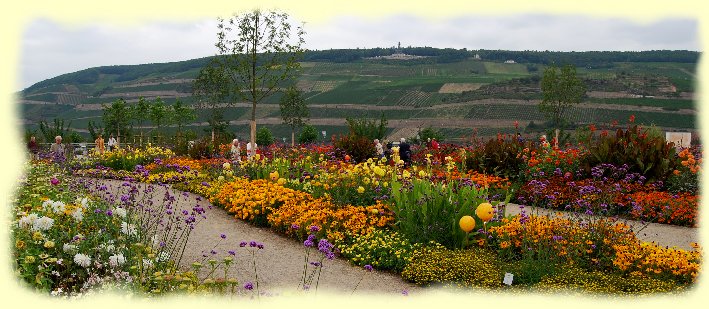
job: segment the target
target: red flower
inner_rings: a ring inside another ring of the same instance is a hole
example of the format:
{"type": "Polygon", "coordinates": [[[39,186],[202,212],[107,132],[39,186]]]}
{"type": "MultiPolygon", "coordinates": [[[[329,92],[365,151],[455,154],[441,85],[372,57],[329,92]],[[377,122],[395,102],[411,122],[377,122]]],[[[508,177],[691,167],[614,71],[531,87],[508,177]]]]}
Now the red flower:
{"type": "Polygon", "coordinates": [[[631,115],[629,118],[629,122],[632,123],[633,123],[635,119],[635,115],[631,115]]]}

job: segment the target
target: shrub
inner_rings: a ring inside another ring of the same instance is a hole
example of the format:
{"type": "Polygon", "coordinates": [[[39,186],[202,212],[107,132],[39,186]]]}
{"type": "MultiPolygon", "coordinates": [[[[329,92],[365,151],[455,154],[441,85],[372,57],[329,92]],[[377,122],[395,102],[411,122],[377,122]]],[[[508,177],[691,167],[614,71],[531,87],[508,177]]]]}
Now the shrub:
{"type": "Polygon", "coordinates": [[[582,165],[588,174],[592,167],[604,163],[613,164],[619,166],[625,164],[629,166],[631,172],[637,172],[651,180],[665,180],[678,165],[679,161],[675,155],[674,144],[666,142],[663,136],[656,134],[655,130],[647,129],[642,129],[635,124],[626,130],[618,129],[615,135],[601,134],[600,138],[589,147],[590,154],[583,161],[582,165]]]}
{"type": "Polygon", "coordinates": [[[351,134],[356,136],[368,138],[370,140],[379,139],[383,139],[386,132],[387,125],[387,121],[382,112],[380,120],[378,124],[375,120],[346,118],[347,123],[351,134]]]}
{"type": "Polygon", "coordinates": [[[403,279],[421,285],[426,285],[438,283],[448,283],[461,286],[474,287],[496,288],[502,286],[502,271],[494,253],[481,248],[475,248],[471,250],[451,250],[439,248],[423,248],[414,252],[410,262],[403,270],[401,274],[403,279]]]}
{"type": "Polygon", "coordinates": [[[347,154],[356,162],[361,162],[365,161],[369,158],[373,158],[376,154],[376,150],[374,145],[372,141],[366,137],[357,135],[351,133],[347,135],[340,138],[335,141],[335,147],[344,150],[346,154],[347,154]]]}
{"type": "Polygon", "coordinates": [[[302,128],[300,133],[298,137],[298,143],[303,144],[313,143],[317,140],[318,136],[318,133],[315,127],[309,124],[305,124],[302,128]]]}
{"type": "Polygon", "coordinates": [[[266,127],[262,127],[257,131],[256,138],[256,143],[261,147],[265,147],[270,145],[274,143],[274,138],[272,132],[266,127]]]}
{"type": "Polygon", "coordinates": [[[465,160],[465,167],[483,173],[506,177],[512,179],[516,179],[525,163],[521,156],[521,152],[524,147],[522,143],[514,138],[510,139],[497,138],[489,140],[479,148],[468,155],[465,160]]]}
{"type": "Polygon", "coordinates": [[[187,154],[193,159],[206,159],[214,157],[216,150],[215,146],[210,137],[204,137],[194,142],[195,143],[187,150],[187,154]]]}

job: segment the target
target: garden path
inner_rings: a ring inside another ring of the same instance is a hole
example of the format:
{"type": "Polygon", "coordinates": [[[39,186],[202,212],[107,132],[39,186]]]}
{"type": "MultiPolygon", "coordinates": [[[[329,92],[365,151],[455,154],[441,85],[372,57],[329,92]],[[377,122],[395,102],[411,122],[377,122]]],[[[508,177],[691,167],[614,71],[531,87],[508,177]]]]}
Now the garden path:
{"type": "MultiPolygon", "coordinates": [[[[239,242],[252,240],[264,244],[264,249],[256,251],[259,287],[261,291],[271,294],[286,294],[299,293],[302,280],[305,254],[305,248],[302,243],[278,234],[267,228],[260,228],[237,219],[219,207],[207,207],[211,205],[206,199],[198,200],[199,195],[172,190],[171,194],[176,195],[176,209],[190,209],[198,204],[205,208],[207,218],[197,224],[191,234],[185,250],[182,264],[186,270],[193,261],[204,261],[203,254],[211,255],[210,250],[217,251],[217,260],[228,255],[229,249],[237,252],[235,265],[229,270],[229,277],[235,277],[242,284],[248,281],[255,282],[252,260],[248,248],[239,248],[239,242]],[[225,234],[227,238],[221,239],[220,234],[225,234]]],[[[424,291],[419,287],[404,281],[399,275],[380,271],[367,272],[363,267],[353,266],[345,259],[336,258],[332,260],[324,260],[317,293],[334,293],[348,295],[354,291],[354,295],[399,295],[414,291],[418,294],[424,291]]],[[[126,189],[119,187],[124,181],[108,180],[99,180],[116,196],[120,196],[118,192],[126,193],[126,189]]],[[[162,199],[165,193],[163,188],[157,187],[153,200],[162,199]]],[[[315,248],[310,255],[310,261],[317,261],[321,255],[315,248]]],[[[223,272],[217,272],[217,277],[223,277],[223,272]]],[[[311,286],[311,293],[315,290],[315,286],[311,286]]],[[[205,266],[209,263],[201,262],[205,266]]],[[[204,271],[209,267],[203,267],[204,271]]]]}

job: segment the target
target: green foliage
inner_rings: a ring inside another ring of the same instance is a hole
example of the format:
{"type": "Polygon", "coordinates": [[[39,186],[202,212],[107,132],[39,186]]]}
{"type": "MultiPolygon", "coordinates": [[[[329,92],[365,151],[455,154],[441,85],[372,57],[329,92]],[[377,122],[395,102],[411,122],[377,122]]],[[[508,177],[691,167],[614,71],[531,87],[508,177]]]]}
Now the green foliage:
{"type": "MultiPolygon", "coordinates": [[[[459,248],[463,246],[468,236],[459,226],[459,221],[464,215],[473,216],[477,222],[476,226],[482,226],[482,221],[474,215],[475,211],[479,204],[487,201],[488,189],[484,188],[479,189],[474,186],[452,181],[447,184],[433,183],[427,180],[413,179],[407,186],[397,181],[392,181],[391,186],[393,202],[391,208],[395,215],[399,231],[414,243],[426,243],[430,241],[434,241],[448,248],[459,248]]],[[[500,202],[491,202],[494,206],[500,202]]]]}
{"type": "Polygon", "coordinates": [[[671,175],[665,183],[665,186],[668,191],[674,193],[686,192],[694,195],[699,194],[699,181],[698,174],[693,173],[688,170],[686,170],[677,175],[671,175]]]}
{"type": "Polygon", "coordinates": [[[258,131],[256,137],[256,141],[257,145],[264,147],[268,146],[274,143],[275,138],[274,138],[272,133],[271,130],[266,127],[261,127],[258,131]]]}
{"type": "MultiPolygon", "coordinates": [[[[121,99],[117,99],[109,106],[102,104],[103,110],[103,121],[105,128],[106,134],[114,134],[119,139],[128,136],[129,130],[129,126],[131,123],[131,114],[130,110],[127,106],[125,100],[121,99]]],[[[123,142],[121,139],[119,142],[123,142]]]]}
{"type": "Polygon", "coordinates": [[[195,110],[191,108],[186,106],[179,99],[171,106],[170,113],[169,117],[171,122],[178,126],[178,132],[179,134],[182,130],[183,127],[187,122],[196,120],[196,115],[195,110]]]}
{"type": "Polygon", "coordinates": [[[378,124],[376,120],[364,119],[360,119],[346,118],[347,123],[350,131],[353,135],[367,138],[370,140],[379,139],[383,139],[386,132],[387,125],[387,121],[383,113],[382,113],[378,124]]]}
{"type": "Polygon", "coordinates": [[[427,142],[429,138],[434,139],[440,142],[444,139],[444,135],[443,134],[440,130],[432,128],[433,127],[428,127],[418,132],[419,140],[417,141],[416,142],[413,138],[412,141],[414,143],[422,142],[423,143],[427,142]]]}
{"type": "Polygon", "coordinates": [[[63,119],[56,119],[56,117],[53,121],[53,127],[44,121],[39,122],[39,129],[45,141],[50,142],[54,142],[56,136],[61,136],[66,139],[66,135],[70,132],[71,120],[65,127],[65,123],[63,119]]]}
{"type": "Polygon", "coordinates": [[[376,154],[376,150],[372,140],[366,137],[351,133],[341,137],[335,141],[334,146],[337,148],[344,150],[346,154],[350,155],[351,159],[357,162],[363,162],[369,158],[373,158],[376,154]]]}
{"type": "Polygon", "coordinates": [[[665,180],[680,163],[676,155],[674,145],[666,142],[665,138],[653,130],[646,128],[641,129],[637,125],[633,125],[626,130],[618,129],[615,134],[601,135],[589,148],[589,154],[583,162],[583,166],[589,174],[591,167],[604,163],[613,164],[617,166],[627,164],[630,172],[637,172],[651,180],[665,180]]]}
{"type": "Polygon", "coordinates": [[[576,68],[571,65],[565,65],[558,74],[557,67],[553,66],[546,68],[541,82],[542,100],[539,104],[539,110],[546,114],[549,119],[558,127],[565,121],[564,116],[565,112],[574,104],[580,103],[586,92],[586,88],[582,81],[576,75],[576,68]]]}
{"type": "Polygon", "coordinates": [[[291,86],[286,91],[284,96],[282,96],[279,104],[280,108],[281,117],[284,123],[294,128],[304,125],[306,120],[309,118],[309,110],[304,100],[302,92],[293,86],[291,86]]]}
{"type": "Polygon", "coordinates": [[[487,174],[492,174],[512,179],[516,179],[519,175],[521,170],[525,164],[524,160],[521,155],[521,151],[526,146],[514,137],[509,139],[503,139],[497,138],[491,139],[468,155],[465,160],[465,166],[469,169],[487,174]]]}
{"type": "Polygon", "coordinates": [[[82,135],[75,131],[70,131],[68,136],[66,140],[69,143],[81,143],[85,141],[84,137],[82,135]]]}
{"type": "Polygon", "coordinates": [[[313,125],[307,124],[305,125],[304,125],[298,137],[298,143],[303,144],[314,143],[317,139],[319,135],[316,128],[313,125]]]}
{"type": "Polygon", "coordinates": [[[91,140],[95,140],[97,139],[99,135],[103,135],[103,131],[104,131],[103,127],[98,126],[95,122],[89,120],[88,125],[88,129],[91,140]]]}
{"type": "Polygon", "coordinates": [[[469,250],[452,250],[437,248],[424,248],[413,253],[411,261],[404,269],[401,274],[403,279],[421,285],[427,285],[440,283],[460,286],[471,287],[498,288],[502,286],[502,272],[498,261],[494,253],[488,250],[477,248],[469,250]]]}
{"type": "Polygon", "coordinates": [[[188,148],[187,153],[191,158],[195,159],[199,159],[212,158],[216,152],[216,148],[214,144],[211,140],[211,137],[204,137],[196,141],[195,141],[192,147],[188,148]]]}

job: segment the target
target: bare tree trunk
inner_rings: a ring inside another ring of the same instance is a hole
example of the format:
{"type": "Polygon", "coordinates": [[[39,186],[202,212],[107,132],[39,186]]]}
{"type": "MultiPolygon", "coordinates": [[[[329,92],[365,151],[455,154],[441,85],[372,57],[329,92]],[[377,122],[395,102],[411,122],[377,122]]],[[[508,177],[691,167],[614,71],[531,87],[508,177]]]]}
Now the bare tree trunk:
{"type": "Polygon", "coordinates": [[[295,146],[294,141],[294,129],[292,126],[292,133],[291,131],[292,135],[291,137],[292,145],[290,146],[294,147],[295,146]]]}

